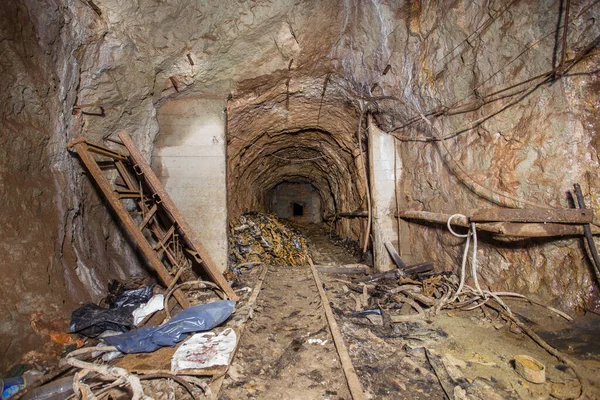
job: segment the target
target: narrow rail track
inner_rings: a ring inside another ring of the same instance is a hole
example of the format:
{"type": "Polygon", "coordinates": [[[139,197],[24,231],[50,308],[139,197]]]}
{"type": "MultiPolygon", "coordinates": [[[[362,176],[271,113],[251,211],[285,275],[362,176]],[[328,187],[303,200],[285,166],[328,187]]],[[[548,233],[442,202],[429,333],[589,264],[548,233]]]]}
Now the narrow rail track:
{"type": "Polygon", "coordinates": [[[310,267],[280,267],[270,266],[258,297],[253,318],[248,322],[238,350],[218,397],[222,399],[239,399],[244,398],[305,400],[312,399],[352,399],[342,364],[330,329],[322,299],[310,267]]]}

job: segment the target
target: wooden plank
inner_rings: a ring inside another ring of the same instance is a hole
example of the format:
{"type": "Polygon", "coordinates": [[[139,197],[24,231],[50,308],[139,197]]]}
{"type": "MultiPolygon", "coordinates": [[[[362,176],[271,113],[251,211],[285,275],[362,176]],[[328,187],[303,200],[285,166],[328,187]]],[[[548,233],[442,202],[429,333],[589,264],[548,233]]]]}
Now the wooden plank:
{"type": "MultiPolygon", "coordinates": [[[[496,230],[500,230],[501,234],[506,236],[521,237],[548,237],[571,236],[579,236],[584,235],[584,225],[573,225],[558,223],[522,223],[496,222],[498,223],[478,224],[476,226],[478,230],[485,230],[486,227],[491,226],[496,230]]],[[[591,226],[592,234],[596,235],[600,234],[600,229],[592,224],[591,226]]]]}
{"type": "Polygon", "coordinates": [[[424,348],[426,357],[439,381],[440,385],[446,394],[449,400],[455,400],[454,389],[457,384],[451,377],[446,368],[440,356],[436,354],[432,351],[426,347],[424,348]]]}
{"type": "Polygon", "coordinates": [[[401,258],[394,247],[391,242],[385,242],[384,244],[387,250],[394,262],[398,268],[403,270],[407,268],[407,266],[401,258]]]}
{"type": "MultiPolygon", "coordinates": [[[[494,234],[517,237],[547,237],[570,236],[580,236],[584,234],[584,230],[583,226],[565,224],[563,223],[533,223],[492,222],[488,223],[477,223],[476,227],[478,231],[484,231],[494,234]]],[[[451,214],[437,213],[424,211],[410,210],[404,210],[399,213],[398,217],[411,220],[419,220],[431,223],[446,224],[451,214]]],[[[459,216],[452,219],[451,224],[457,226],[468,228],[470,225],[468,218],[459,216]]],[[[600,235],[600,228],[591,224],[592,235],[600,235]]]]}
{"type": "MultiPolygon", "coordinates": [[[[121,358],[115,361],[114,365],[118,367],[124,368],[129,372],[145,374],[154,373],[171,373],[171,359],[176,351],[185,341],[185,340],[172,347],[162,347],[150,353],[146,353],[128,354],[121,358]]],[[[228,367],[224,365],[201,369],[190,369],[178,371],[175,375],[211,376],[219,376],[225,373],[228,367]]]]}
{"type": "Polygon", "coordinates": [[[362,264],[349,264],[347,265],[316,265],[315,267],[317,271],[322,273],[337,274],[370,274],[370,267],[366,265],[362,264]]]}
{"type": "MultiPolygon", "coordinates": [[[[73,146],[82,161],[113,209],[122,222],[124,227],[137,244],[144,255],[148,260],[157,273],[164,284],[168,286],[171,284],[172,278],[147,241],[145,237],[119,199],[93,157],[88,151],[88,147],[86,141],[80,141],[73,145],[73,146]]],[[[189,303],[182,291],[179,290],[173,293],[180,305],[184,308],[189,307],[189,303]]]]}
{"type": "Polygon", "coordinates": [[[335,346],[337,350],[348,385],[353,400],[366,400],[366,396],[363,390],[345,345],[340,331],[330,306],[326,293],[325,293],[317,271],[310,257],[308,259],[315,282],[320,294],[321,300],[331,332],[335,346]]]}
{"type": "Polygon", "coordinates": [[[222,289],[229,299],[236,301],[240,299],[231,288],[205,248],[196,240],[194,240],[194,233],[187,223],[153,171],[135,145],[132,139],[124,130],[117,134],[129,152],[131,160],[135,163],[143,174],[146,181],[160,197],[163,207],[177,225],[179,232],[189,247],[196,251],[199,255],[202,261],[202,266],[211,279],[222,289]]]}
{"type": "Polygon", "coordinates": [[[478,209],[474,210],[469,218],[470,222],[518,222],[547,223],[580,224],[593,222],[593,210],[589,209],[519,209],[497,208],[488,208],[486,209],[478,209]]]}

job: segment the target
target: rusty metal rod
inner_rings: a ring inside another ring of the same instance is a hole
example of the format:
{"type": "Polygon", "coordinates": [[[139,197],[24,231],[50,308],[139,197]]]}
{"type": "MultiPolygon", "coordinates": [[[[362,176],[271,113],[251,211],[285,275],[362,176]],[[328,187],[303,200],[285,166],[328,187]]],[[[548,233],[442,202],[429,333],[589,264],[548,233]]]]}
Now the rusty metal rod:
{"type": "MultiPolygon", "coordinates": [[[[583,225],[584,233],[592,258],[593,269],[597,280],[600,285],[600,257],[597,250],[592,234],[591,226],[589,223],[583,225]]],[[[581,210],[586,208],[583,195],[580,186],[577,182],[574,186],[574,189],[579,207],[581,210]]]]}

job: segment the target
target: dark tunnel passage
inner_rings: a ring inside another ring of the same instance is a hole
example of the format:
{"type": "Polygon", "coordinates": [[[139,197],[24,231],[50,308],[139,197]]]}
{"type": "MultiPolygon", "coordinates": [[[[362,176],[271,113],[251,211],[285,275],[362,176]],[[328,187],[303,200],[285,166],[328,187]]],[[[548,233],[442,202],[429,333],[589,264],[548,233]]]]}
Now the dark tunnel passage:
{"type": "MultiPolygon", "coordinates": [[[[256,91],[236,96],[228,103],[227,145],[228,171],[228,201],[229,219],[247,212],[271,212],[283,218],[291,218],[301,222],[318,223],[335,214],[357,210],[366,205],[366,195],[363,164],[356,134],[356,125],[360,114],[345,91],[330,83],[328,97],[321,98],[322,82],[311,80],[303,83],[302,92],[296,93],[282,85],[263,90],[261,95],[256,96],[256,91]]],[[[333,228],[339,235],[358,240],[364,230],[364,221],[346,220],[333,221],[333,228]]]]}
{"type": "Polygon", "coordinates": [[[276,185],[270,192],[267,210],[280,218],[289,219],[293,219],[297,221],[312,223],[317,223],[321,222],[323,218],[321,206],[321,197],[317,189],[309,183],[283,182],[276,185]]]}

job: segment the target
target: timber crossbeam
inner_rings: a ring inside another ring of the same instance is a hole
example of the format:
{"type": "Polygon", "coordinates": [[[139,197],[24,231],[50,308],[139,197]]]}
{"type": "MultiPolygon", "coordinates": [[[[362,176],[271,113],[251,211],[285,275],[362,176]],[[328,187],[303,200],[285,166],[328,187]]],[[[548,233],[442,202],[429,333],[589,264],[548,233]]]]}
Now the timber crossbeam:
{"type": "MultiPolygon", "coordinates": [[[[482,209],[476,210],[469,216],[457,215],[450,221],[451,225],[469,228],[471,223],[475,223],[477,230],[487,232],[492,234],[516,237],[544,237],[577,236],[584,235],[584,225],[592,223],[594,216],[592,209],[542,209],[538,210],[518,209],[499,209],[482,209]]],[[[403,210],[396,216],[406,220],[421,221],[428,223],[447,224],[451,214],[414,210],[403,210]]],[[[600,236],[600,227],[590,224],[592,234],[600,236]]]]}

